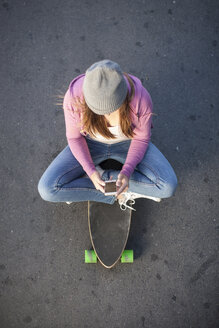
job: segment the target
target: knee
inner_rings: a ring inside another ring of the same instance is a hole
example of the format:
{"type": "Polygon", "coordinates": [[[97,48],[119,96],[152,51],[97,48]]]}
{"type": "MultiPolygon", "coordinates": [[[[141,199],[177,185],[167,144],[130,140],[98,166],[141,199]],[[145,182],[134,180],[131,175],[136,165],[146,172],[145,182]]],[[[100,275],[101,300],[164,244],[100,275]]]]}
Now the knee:
{"type": "Polygon", "coordinates": [[[52,202],[53,201],[54,191],[55,191],[54,188],[51,188],[42,177],[39,181],[38,184],[38,191],[40,195],[43,200],[52,202]]]}
{"type": "Polygon", "coordinates": [[[164,187],[163,186],[163,191],[165,195],[164,198],[168,198],[174,195],[178,183],[176,175],[174,174],[168,182],[167,181],[164,187]]]}

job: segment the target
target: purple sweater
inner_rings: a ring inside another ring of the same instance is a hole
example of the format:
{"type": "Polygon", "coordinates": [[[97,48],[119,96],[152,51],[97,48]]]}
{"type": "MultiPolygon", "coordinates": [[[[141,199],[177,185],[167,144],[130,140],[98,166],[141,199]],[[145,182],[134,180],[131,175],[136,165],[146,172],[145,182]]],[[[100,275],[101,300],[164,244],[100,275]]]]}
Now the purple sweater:
{"type": "MultiPolygon", "coordinates": [[[[121,173],[125,175],[129,178],[138,163],[140,163],[147,149],[151,135],[151,126],[153,129],[152,116],[153,104],[149,93],[143,86],[140,80],[136,77],[130,74],[128,75],[133,79],[135,90],[135,94],[131,101],[130,106],[132,110],[131,113],[131,118],[133,130],[136,134],[131,141],[125,162],[122,168],[121,173]]],[[[79,107],[75,110],[72,103],[72,97],[78,96],[83,99],[82,87],[85,74],[81,74],[72,80],[64,97],[63,105],[66,129],[66,135],[69,146],[73,154],[89,177],[96,171],[95,166],[91,157],[89,149],[86,140],[86,131],[83,130],[83,126],[81,120],[83,115],[79,107]]],[[[126,81],[130,93],[131,88],[125,74],[124,77],[126,81]]]]}

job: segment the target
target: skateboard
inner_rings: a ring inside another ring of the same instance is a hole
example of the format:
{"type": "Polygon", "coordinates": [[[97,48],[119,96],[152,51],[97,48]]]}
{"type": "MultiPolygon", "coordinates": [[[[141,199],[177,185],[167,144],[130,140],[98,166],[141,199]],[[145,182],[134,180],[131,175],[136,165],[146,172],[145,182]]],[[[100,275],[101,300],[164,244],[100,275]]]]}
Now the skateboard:
{"type": "Polygon", "coordinates": [[[85,263],[97,263],[97,259],[106,268],[112,268],[118,262],[121,257],[121,263],[133,263],[133,250],[125,250],[126,245],[130,230],[132,210],[128,208],[122,211],[117,200],[112,204],[101,203],[92,201],[88,201],[88,222],[90,237],[93,248],[93,250],[85,250],[85,263]]]}

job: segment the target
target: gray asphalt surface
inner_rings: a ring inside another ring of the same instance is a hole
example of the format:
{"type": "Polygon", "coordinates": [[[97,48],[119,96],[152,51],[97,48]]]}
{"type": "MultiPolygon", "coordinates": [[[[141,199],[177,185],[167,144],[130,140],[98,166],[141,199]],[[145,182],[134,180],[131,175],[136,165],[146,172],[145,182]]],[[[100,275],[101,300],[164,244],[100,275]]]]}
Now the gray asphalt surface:
{"type": "Polygon", "coordinates": [[[1,286],[0,291],[0,328],[61,328],[82,327],[97,328],[101,327],[126,328],[144,327],[151,328],[215,328],[218,322],[218,307],[217,300],[218,282],[217,252],[219,167],[218,61],[218,36],[219,28],[218,1],[189,0],[179,1],[138,0],[134,1],[72,1],[68,0],[20,1],[2,0],[0,7],[0,58],[1,62],[0,115],[1,223],[0,238],[1,242],[0,265],[1,286]],[[93,63],[103,59],[110,59],[118,62],[123,70],[140,78],[152,97],[155,114],[152,141],[168,159],[174,168],[178,178],[178,187],[174,196],[159,203],[148,200],[138,199],[136,203],[137,212],[133,219],[128,246],[135,251],[135,264],[118,265],[110,271],[100,265],[89,265],[84,263],[84,250],[90,247],[87,219],[87,202],[74,204],[50,203],[42,200],[37,189],[39,179],[50,163],[66,145],[64,117],[61,106],[55,105],[59,93],[64,94],[71,80],[83,72],[93,63]]]}

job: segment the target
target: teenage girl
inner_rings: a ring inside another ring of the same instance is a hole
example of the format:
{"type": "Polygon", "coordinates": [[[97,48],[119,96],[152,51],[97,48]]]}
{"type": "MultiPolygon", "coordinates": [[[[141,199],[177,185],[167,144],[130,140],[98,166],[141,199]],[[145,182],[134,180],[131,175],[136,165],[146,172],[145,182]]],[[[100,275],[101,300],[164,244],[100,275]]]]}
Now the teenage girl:
{"type": "Polygon", "coordinates": [[[62,151],[52,162],[42,176],[38,184],[38,191],[44,200],[52,202],[77,202],[90,200],[112,204],[118,200],[123,206],[127,206],[127,200],[143,197],[158,201],[172,196],[177,186],[177,178],[169,162],[150,140],[151,136],[153,105],[150,95],[138,78],[133,75],[123,72],[118,64],[107,59],[95,63],[88,68],[85,73],[78,76],[71,82],[63,100],[63,105],[68,145],[62,151]],[[113,159],[123,164],[121,171],[113,170],[104,170],[98,165],[107,159],[113,159]],[[104,195],[105,180],[116,179],[117,191],[116,195],[104,195]]]}

